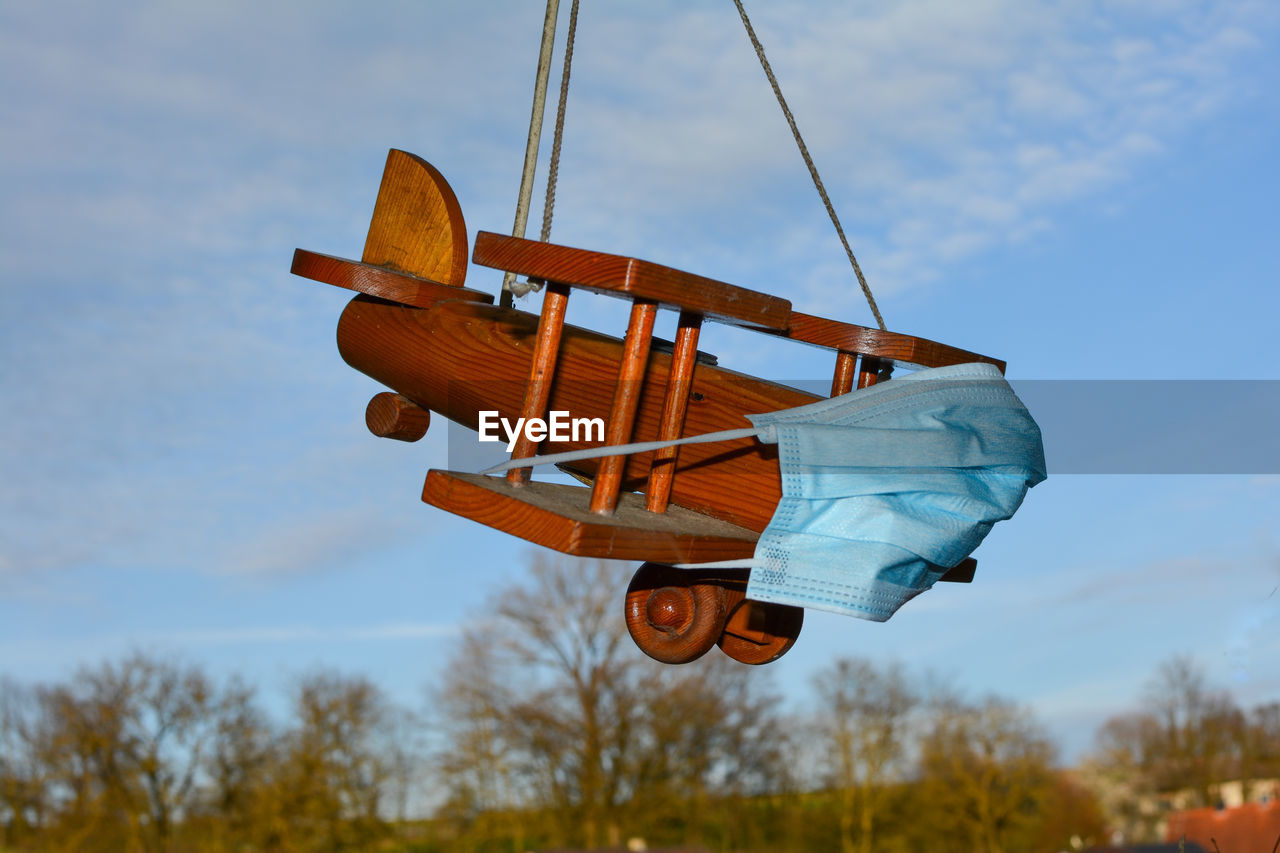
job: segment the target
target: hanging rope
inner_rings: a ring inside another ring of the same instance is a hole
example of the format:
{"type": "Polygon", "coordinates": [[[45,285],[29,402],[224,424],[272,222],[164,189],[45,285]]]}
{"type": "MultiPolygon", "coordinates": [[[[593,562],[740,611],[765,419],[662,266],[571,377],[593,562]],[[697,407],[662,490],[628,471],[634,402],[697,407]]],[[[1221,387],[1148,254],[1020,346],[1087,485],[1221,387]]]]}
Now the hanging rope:
{"type": "Polygon", "coordinates": [[[798,147],[847,255],[859,284],[880,329],[885,331],[886,327],[870,288],[855,257],[816,168],[765,54],[764,49],[757,37],[741,0],[733,0],[763,69],[792,132],[798,147]]]}
{"type": "MultiPolygon", "coordinates": [[[[579,6],[579,0],[573,0],[571,6],[551,153],[540,237],[542,243],[549,240],[551,230],[568,93],[579,6]]],[[[554,39],[555,13],[550,6],[559,0],[549,0],[548,8],[549,36],[548,25],[544,24],[543,52],[539,62],[539,78],[535,88],[535,101],[534,108],[539,135],[545,104],[546,79],[550,56],[550,44],[554,39]]],[[[513,296],[522,296],[541,289],[543,283],[534,280],[516,281],[514,273],[508,272],[504,277],[501,306],[511,307],[513,296]]],[[[520,231],[516,236],[523,236],[531,192],[533,169],[530,165],[530,152],[527,148],[526,161],[528,188],[522,183],[520,207],[516,213],[520,231]]],[[[538,142],[531,121],[530,142],[532,146],[532,159],[536,161],[538,142]]]]}
{"type": "Polygon", "coordinates": [[[573,0],[571,7],[569,25],[567,34],[557,112],[544,206],[542,228],[540,238],[542,242],[549,242],[555,197],[561,148],[577,22],[579,0],[573,0]]]}
{"type": "MultiPolygon", "coordinates": [[[[523,237],[525,233],[545,107],[545,100],[558,14],[558,0],[548,0],[545,15],[541,46],[535,79],[535,88],[523,170],[512,234],[517,237],[523,237]]],[[[500,307],[511,307],[513,303],[512,293],[517,287],[514,273],[507,272],[504,276],[500,301],[500,307]]],[[[520,293],[528,292],[526,287],[520,293]]]]}

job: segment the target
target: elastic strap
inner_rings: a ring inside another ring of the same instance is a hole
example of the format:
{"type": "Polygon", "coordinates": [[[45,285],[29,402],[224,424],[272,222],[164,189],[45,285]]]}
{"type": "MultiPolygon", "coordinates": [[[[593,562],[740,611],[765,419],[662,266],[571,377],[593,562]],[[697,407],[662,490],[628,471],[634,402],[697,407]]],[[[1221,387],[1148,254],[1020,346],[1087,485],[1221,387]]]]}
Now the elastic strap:
{"type": "Polygon", "coordinates": [[[721,431],[666,441],[654,441],[615,445],[607,445],[560,453],[509,460],[482,470],[480,474],[493,474],[511,469],[550,464],[560,464],[588,459],[648,452],[671,446],[725,441],[758,436],[762,430],[753,427],[721,431]]]}

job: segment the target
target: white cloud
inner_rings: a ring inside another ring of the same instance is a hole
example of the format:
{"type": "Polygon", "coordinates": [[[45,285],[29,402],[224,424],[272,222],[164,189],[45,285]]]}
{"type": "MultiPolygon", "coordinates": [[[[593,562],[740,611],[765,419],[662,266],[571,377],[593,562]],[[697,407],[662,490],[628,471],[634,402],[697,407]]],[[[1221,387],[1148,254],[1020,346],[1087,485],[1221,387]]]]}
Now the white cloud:
{"type": "Polygon", "coordinates": [[[450,637],[458,634],[459,626],[430,623],[392,623],[338,628],[307,625],[272,626],[254,626],[230,628],[192,629],[171,632],[151,638],[167,646],[200,646],[293,643],[312,643],[318,641],[387,641],[450,637]]]}
{"type": "Polygon", "coordinates": [[[258,530],[246,540],[232,543],[216,557],[218,569],[228,574],[262,576],[315,572],[334,567],[355,565],[358,555],[389,545],[389,541],[398,541],[406,529],[401,512],[388,519],[367,505],[340,511],[313,511],[300,518],[278,518],[270,525],[258,530]]]}
{"type": "MultiPolygon", "coordinates": [[[[1067,205],[1118,188],[1192,124],[1244,93],[1226,85],[1256,53],[1257,42],[1242,37],[1246,25],[1269,26],[1249,4],[1195,5],[1180,13],[1207,26],[1182,28],[1158,9],[1134,8],[1121,15],[1069,5],[1005,3],[964,4],[917,2],[866,11],[822,7],[796,12],[762,11],[757,27],[846,222],[864,223],[854,248],[867,258],[887,253],[892,259],[888,278],[910,286],[978,252],[1027,235],[1009,228],[1010,221],[1034,221],[1040,231],[1067,205]]],[[[747,231],[769,232],[774,217],[797,215],[835,249],[801,166],[743,38],[724,38],[737,23],[700,13],[677,14],[683,45],[696,42],[697,50],[661,48],[639,57],[610,39],[610,56],[601,62],[590,46],[580,47],[581,62],[603,71],[573,105],[572,133],[588,135],[571,167],[561,206],[590,205],[601,224],[590,236],[603,240],[607,228],[661,242],[655,223],[667,226],[666,243],[700,226],[693,222],[736,207],[747,231]],[[764,206],[774,193],[776,213],[764,206]]],[[[641,28],[636,40],[660,41],[664,34],[641,28]]],[[[866,263],[873,284],[885,278],[884,270],[866,263]]]]}
{"type": "MultiPolygon", "coordinates": [[[[225,5],[48,3],[6,7],[0,33],[0,75],[15,82],[0,112],[0,354],[11,368],[2,374],[4,570],[141,556],[170,546],[155,530],[182,531],[196,553],[215,554],[219,535],[260,542],[259,567],[284,570],[290,546],[306,552],[307,523],[260,501],[261,520],[237,523],[228,470],[239,487],[296,463],[303,444],[334,446],[334,408],[358,385],[333,354],[331,332],[339,301],[284,273],[293,245],[357,256],[385,147],[409,147],[436,161],[458,189],[471,229],[505,227],[518,176],[540,11],[511,3],[484,16],[444,5],[381,8],[225,5]],[[201,498],[210,481],[223,483],[222,504],[201,498]],[[290,388],[288,406],[271,404],[290,388]]],[[[1191,124],[1252,91],[1240,81],[1273,19],[1250,3],[1188,4],[1177,15],[1152,6],[1080,8],[1073,4],[918,1],[872,7],[760,7],[755,22],[869,276],[881,297],[934,281],[975,254],[1051,229],[1066,205],[1104,194],[1172,146],[1191,124]]],[[[635,254],[791,296],[799,307],[859,317],[857,289],[733,11],[674,5],[583,10],[555,233],[581,245],[635,254]]]]}

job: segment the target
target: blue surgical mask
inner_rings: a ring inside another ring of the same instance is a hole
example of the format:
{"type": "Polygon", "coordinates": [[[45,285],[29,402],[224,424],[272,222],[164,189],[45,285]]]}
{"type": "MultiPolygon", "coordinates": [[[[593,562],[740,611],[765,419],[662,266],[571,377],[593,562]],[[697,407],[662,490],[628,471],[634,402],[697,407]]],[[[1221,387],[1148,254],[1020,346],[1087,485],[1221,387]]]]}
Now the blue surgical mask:
{"type": "MultiPolygon", "coordinates": [[[[754,428],[695,436],[674,443],[714,441],[753,435],[762,442],[777,443],[783,495],[751,559],[700,564],[704,567],[751,567],[748,598],[840,613],[877,621],[887,621],[904,603],[930,587],[977,547],[995,522],[1012,517],[1029,488],[1046,478],[1040,431],[1032,417],[996,368],[983,363],[927,369],[841,396],[790,409],[747,416],[754,428]]],[[[663,443],[646,443],[539,457],[536,464],[655,449],[663,443]]],[[[505,466],[531,464],[528,458],[505,466]]]]}

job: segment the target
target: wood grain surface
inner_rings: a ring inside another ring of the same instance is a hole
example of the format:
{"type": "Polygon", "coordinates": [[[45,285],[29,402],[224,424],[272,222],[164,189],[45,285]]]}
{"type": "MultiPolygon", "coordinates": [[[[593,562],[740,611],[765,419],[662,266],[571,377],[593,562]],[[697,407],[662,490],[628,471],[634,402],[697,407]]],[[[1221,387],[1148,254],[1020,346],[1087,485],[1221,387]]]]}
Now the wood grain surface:
{"type": "MultiPolygon", "coordinates": [[[[468,255],[465,223],[457,199],[439,172],[417,156],[393,149],[388,156],[361,263],[298,249],[293,258],[293,273],[360,292],[344,311],[338,327],[338,347],[347,363],[396,391],[375,396],[365,415],[374,434],[410,441],[422,437],[433,410],[475,431],[481,409],[511,420],[559,411],[606,421],[610,442],[698,434],[748,426],[744,415],[806,405],[819,397],[697,360],[696,347],[701,318],[717,320],[837,351],[833,395],[883,379],[894,363],[923,368],[981,360],[1005,368],[999,360],[927,340],[793,312],[788,300],[645,261],[483,232],[477,235],[474,262],[548,281],[540,334],[538,316],[493,306],[491,295],[463,288],[468,255]],[[616,338],[563,323],[569,286],[638,300],[627,346],[616,338]],[[656,306],[682,311],[674,358],[649,342],[656,306]]],[[[569,554],[673,562],[693,562],[749,556],[781,497],[776,447],[749,439],[683,447],[678,453],[638,454],[611,462],[585,460],[567,466],[572,474],[594,484],[597,497],[589,509],[586,488],[528,481],[513,471],[513,480],[439,471],[429,472],[423,493],[424,501],[569,554]],[[649,509],[639,494],[651,475],[649,509]]],[[[585,439],[542,443],[547,454],[592,446],[585,439]]],[[[943,580],[971,580],[974,562],[967,559],[943,580]]],[[[741,642],[760,644],[750,624],[742,623],[741,642]]],[[[526,442],[517,447],[516,457],[537,450],[526,442]]]]}
{"type": "Polygon", "coordinates": [[[393,148],[389,151],[362,258],[365,263],[397,270],[452,286],[462,286],[465,280],[468,250],[466,228],[461,209],[452,190],[438,170],[417,156],[393,148]]]}
{"type": "MultiPolygon", "coordinates": [[[[421,405],[476,431],[479,410],[494,410],[513,421],[521,414],[539,318],[525,312],[468,302],[440,302],[429,309],[409,308],[360,296],[351,302],[340,318],[337,337],[340,352],[348,364],[421,405]]],[[[754,531],[764,530],[781,494],[775,447],[747,439],[681,448],[670,498],[673,504],[711,514],[754,531]]],[[[684,433],[695,434],[751,426],[742,415],[808,404],[820,398],[795,389],[711,365],[695,364],[684,433]]],[[[621,340],[566,324],[547,408],[570,412],[573,417],[608,418],[622,349],[621,340]]],[[[658,434],[670,371],[671,355],[654,350],[649,355],[632,434],[634,441],[654,440],[658,434]]],[[[625,492],[642,490],[647,479],[652,453],[628,456],[620,488],[625,492]]],[[[545,442],[540,449],[544,454],[593,446],[599,442],[545,442]]],[[[594,476],[599,462],[585,459],[572,467],[585,476],[594,476]]]]}
{"type": "Polygon", "coordinates": [[[401,395],[390,392],[381,392],[372,398],[366,408],[366,427],[376,436],[410,442],[419,441],[428,431],[430,423],[430,412],[414,403],[401,395]]]}
{"type": "Polygon", "coordinates": [[[677,309],[685,308],[723,321],[782,332],[786,329],[791,307],[788,300],[634,258],[562,246],[481,231],[477,233],[473,261],[478,264],[612,295],[645,298],[659,303],[662,307],[677,309]]]}
{"type": "Polygon", "coordinates": [[[857,357],[851,353],[840,351],[837,352],[830,396],[834,397],[843,395],[853,389],[857,373],[856,368],[857,357]]]}
{"type": "Polygon", "coordinates": [[[665,564],[646,562],[634,574],[624,599],[625,622],[629,633],[636,644],[647,656],[664,663],[679,664],[692,662],[711,650],[722,634],[731,609],[731,595],[741,600],[745,584],[735,584],[732,590],[720,584],[703,582],[704,572],[677,569],[665,564]]]}
{"type": "MultiPolygon", "coordinates": [[[[650,352],[653,327],[657,312],[657,303],[638,298],[633,302],[609,415],[605,421],[605,444],[616,446],[630,442],[650,352]]],[[[592,489],[589,511],[600,514],[611,514],[616,506],[626,457],[618,455],[600,458],[592,489]]]]}
{"type": "Polygon", "coordinates": [[[785,336],[793,340],[849,353],[868,355],[889,360],[913,367],[932,367],[975,362],[983,362],[993,364],[1003,371],[1006,365],[1000,360],[922,338],[841,322],[799,312],[791,312],[785,336]]]}
{"type": "Polygon", "coordinates": [[[500,477],[433,470],[428,472],[422,497],[425,502],[530,541],[571,555],[629,560],[653,560],[671,563],[708,561],[749,557],[754,551],[757,533],[677,506],[664,514],[646,511],[641,495],[622,494],[613,514],[605,516],[590,512],[585,502],[586,488],[533,480],[516,488],[500,477]]]}
{"type": "MultiPolygon", "coordinates": [[[[660,421],[658,441],[682,437],[691,391],[691,380],[697,356],[697,345],[703,316],[685,309],[680,315],[671,358],[671,368],[660,421]]],[[[655,451],[646,489],[646,506],[650,511],[663,512],[668,505],[679,447],[673,446],[655,451]]]]}
{"type": "MultiPolygon", "coordinates": [[[[538,319],[529,313],[464,301],[439,302],[429,309],[416,309],[358,295],[343,312],[338,331],[339,350],[348,364],[423,406],[475,431],[480,410],[489,409],[513,420],[521,412],[538,319]]],[[[678,458],[668,513],[646,513],[659,518],[683,507],[757,534],[765,529],[782,494],[775,446],[741,438],[728,443],[684,446],[678,458]]],[[[743,414],[778,410],[813,402],[820,397],[712,365],[698,364],[694,367],[684,433],[689,435],[749,426],[743,414]]],[[[562,334],[556,381],[552,386],[547,408],[571,412],[576,417],[608,417],[623,342],[565,323],[562,334]]],[[[579,549],[601,547],[608,518],[588,513],[588,488],[565,486],[564,499],[595,526],[589,534],[559,524],[528,508],[519,512],[533,519],[528,529],[499,519],[474,489],[447,498],[438,483],[426,501],[551,547],[579,549]]],[[[631,437],[637,441],[651,440],[660,432],[672,355],[651,351],[631,437]]],[[[637,506],[649,472],[652,454],[637,454],[626,459],[619,506],[637,506]]],[[[674,561],[639,549],[635,539],[619,551],[591,555],[674,561]]],[[[599,460],[584,460],[571,464],[572,471],[588,481],[594,477],[599,460]]],[[[593,442],[544,442],[542,451],[550,453],[592,446],[593,442]]],[[[943,580],[971,580],[972,560],[967,560],[943,580]]],[[[693,553],[691,544],[665,545],[663,553],[693,553]]],[[[546,484],[534,480],[526,503],[534,502],[546,484]]],[[[658,537],[653,528],[641,528],[651,547],[658,537]]],[[[717,554],[732,550],[719,541],[710,548],[717,554]]],[[[732,555],[750,556],[750,549],[732,555]]]]}
{"type": "MultiPolygon", "coordinates": [[[[525,419],[542,418],[547,414],[551,388],[557,363],[569,292],[568,286],[552,283],[548,287],[544,297],[528,373],[529,377],[521,407],[521,417],[525,419]]],[[[526,458],[536,454],[539,445],[529,438],[527,432],[521,432],[511,453],[512,458],[526,458]]],[[[529,480],[531,468],[515,468],[507,472],[507,481],[516,487],[529,480]]]]}
{"type": "Polygon", "coordinates": [[[493,303],[492,295],[479,291],[444,284],[402,272],[296,248],[291,268],[292,274],[411,306],[428,307],[441,299],[462,299],[480,302],[493,303]]]}

